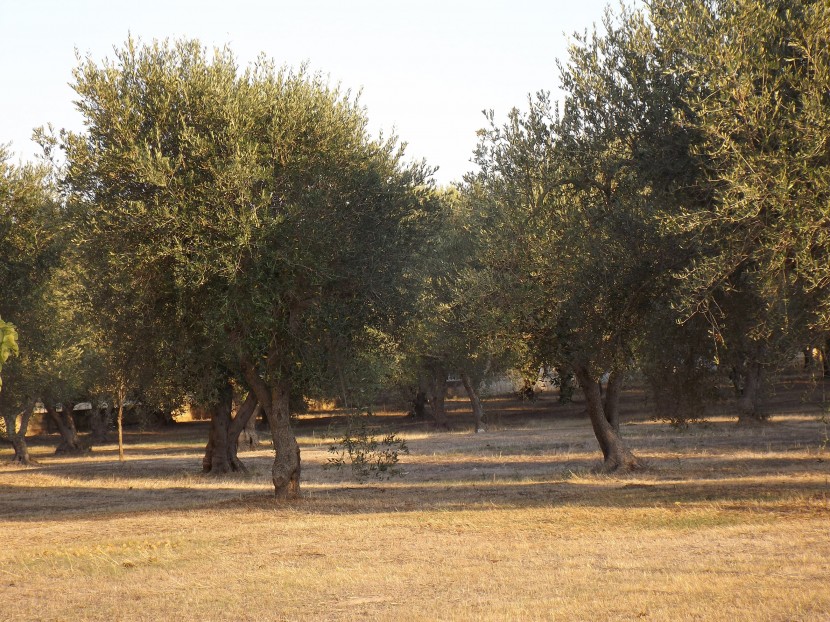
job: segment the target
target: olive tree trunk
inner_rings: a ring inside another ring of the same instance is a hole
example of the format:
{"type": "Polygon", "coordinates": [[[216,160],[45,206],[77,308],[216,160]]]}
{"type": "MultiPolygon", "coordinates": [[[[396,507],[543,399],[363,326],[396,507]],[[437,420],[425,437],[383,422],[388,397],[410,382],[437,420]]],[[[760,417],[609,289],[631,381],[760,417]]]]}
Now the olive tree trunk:
{"type": "MultiPolygon", "coordinates": [[[[267,384],[260,376],[251,362],[243,357],[241,365],[246,382],[255,395],[265,414],[270,426],[275,453],[275,458],[272,470],[272,477],[276,499],[291,499],[299,497],[301,468],[300,450],[292,429],[290,419],[290,395],[291,383],[284,377],[279,377],[267,384]]],[[[277,357],[273,352],[268,359],[273,359],[277,357]]]]}
{"type": "MultiPolygon", "coordinates": [[[[258,408],[257,400],[252,390],[231,420],[229,411],[227,418],[215,408],[211,410],[211,432],[203,461],[203,471],[215,473],[226,473],[230,471],[248,473],[248,470],[238,457],[239,440],[241,434],[254,419],[258,408]],[[221,460],[221,456],[215,455],[224,446],[225,461],[221,460]],[[214,413],[217,413],[218,423],[214,423],[214,413]]],[[[221,409],[224,410],[225,406],[221,404],[221,409]]]]}
{"type": "Polygon", "coordinates": [[[44,402],[47,414],[57,427],[61,437],[61,441],[58,445],[55,451],[56,454],[67,453],[75,453],[83,451],[82,445],[79,440],[73,414],[74,404],[68,403],[64,403],[59,413],[50,399],[44,402]]]}
{"type": "Polygon", "coordinates": [[[481,433],[486,431],[484,425],[485,412],[479,395],[471,379],[467,373],[463,371],[460,374],[462,382],[464,386],[471,404],[474,420],[475,433],[481,433]]]}
{"type": "Polygon", "coordinates": [[[260,443],[260,437],[256,427],[256,423],[262,408],[253,396],[254,407],[247,413],[241,408],[232,422],[229,432],[232,441],[234,440],[233,435],[235,430],[238,425],[242,426],[241,432],[236,436],[236,443],[237,451],[254,450],[258,448],[260,443]]]}
{"type": "Polygon", "coordinates": [[[30,401],[26,406],[24,410],[18,414],[10,414],[4,410],[3,416],[5,423],[7,436],[12,445],[14,452],[11,461],[18,464],[25,465],[31,465],[37,463],[31,458],[25,438],[29,422],[34,410],[34,402],[30,401]]]}
{"type": "Polygon", "coordinates": [[[203,471],[213,474],[224,474],[234,470],[229,459],[229,429],[231,421],[231,414],[233,403],[233,387],[228,381],[222,386],[216,403],[209,405],[208,410],[211,416],[210,421],[210,432],[203,462],[203,471]]]}
{"type": "Polygon", "coordinates": [[[275,494],[277,498],[295,498],[299,496],[300,490],[299,480],[300,476],[300,449],[290,424],[290,383],[283,381],[277,381],[271,388],[271,409],[265,408],[272,434],[276,454],[275,461],[272,471],[272,477],[275,488],[275,494]]]}
{"type": "Polygon", "coordinates": [[[607,418],[600,390],[600,381],[584,366],[578,365],[574,367],[574,372],[586,398],[586,403],[593,430],[602,451],[604,460],[603,468],[607,471],[632,470],[641,466],[638,460],[628,448],[617,431],[607,418]]]}
{"type": "Polygon", "coordinates": [[[98,403],[93,402],[93,408],[90,415],[90,423],[92,432],[91,437],[92,441],[97,444],[103,444],[108,442],[109,430],[109,423],[111,418],[112,408],[109,402],[103,409],[100,402],[98,403]]]}
{"type": "Polygon", "coordinates": [[[760,397],[763,375],[763,369],[761,364],[757,361],[753,361],[748,364],[743,378],[744,382],[737,403],[740,421],[756,421],[761,419],[759,408],[760,397]]]}

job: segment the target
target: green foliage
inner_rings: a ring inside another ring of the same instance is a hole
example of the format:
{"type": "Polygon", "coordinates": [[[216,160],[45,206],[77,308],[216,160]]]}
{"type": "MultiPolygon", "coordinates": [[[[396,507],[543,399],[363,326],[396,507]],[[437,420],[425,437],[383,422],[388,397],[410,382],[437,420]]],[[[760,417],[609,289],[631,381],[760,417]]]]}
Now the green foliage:
{"type": "MultiPolygon", "coordinates": [[[[768,307],[797,298],[805,299],[807,314],[790,321],[825,328],[830,317],[830,282],[826,265],[830,255],[827,216],[830,158],[827,141],[830,134],[830,4],[803,0],[772,2],[753,0],[666,0],[654,3],[652,15],[657,33],[674,52],[669,72],[689,85],[684,97],[686,105],[678,109],[678,120],[701,136],[696,149],[706,164],[705,192],[713,199],[703,206],[690,206],[674,224],[694,234],[704,251],[683,275],[692,291],[688,304],[710,312],[713,320],[718,320],[713,291],[746,270],[756,273],[755,293],[768,307]]],[[[760,317],[755,332],[771,332],[788,327],[777,321],[783,315],[777,311],[770,317],[760,317]]]]}
{"type": "Polygon", "coordinates": [[[567,60],[560,67],[565,98],[561,107],[554,105],[544,91],[529,99],[526,112],[514,109],[501,126],[488,114],[489,127],[481,131],[476,157],[481,172],[466,179],[465,193],[479,206],[485,231],[486,262],[500,283],[493,304],[509,311],[509,331],[523,337],[538,369],[540,363],[567,370],[583,366],[595,379],[605,370],[624,368],[631,363],[634,346],[648,328],[652,302],[671,288],[671,274],[688,259],[677,234],[662,227],[663,215],[675,211],[696,168],[690,164],[688,135],[674,124],[675,105],[680,102],[677,84],[665,73],[659,49],[644,13],[624,10],[618,17],[606,14],[604,33],[576,36],[567,60]]]}
{"type": "Polygon", "coordinates": [[[325,373],[325,353],[334,346],[349,352],[367,324],[378,323],[397,292],[397,278],[418,241],[418,233],[433,208],[429,171],[423,164],[404,165],[396,137],[374,140],[367,133],[365,112],[356,98],[304,69],[278,69],[264,57],[248,68],[239,68],[230,49],[207,51],[196,40],[146,44],[130,40],[102,65],[84,58],[76,69],[74,85],[87,128],[83,134],[63,134],[61,144],[67,153],[66,181],[76,220],[77,245],[94,274],[108,274],[107,282],[96,288],[101,302],[110,310],[97,325],[105,339],[118,345],[112,371],[131,380],[148,373],[142,362],[162,368],[172,388],[180,387],[203,403],[215,398],[218,385],[246,359],[265,380],[288,379],[302,391],[325,373]]]}
{"type": "Polygon", "coordinates": [[[361,411],[349,416],[345,429],[328,451],[336,456],[328,459],[323,468],[342,470],[348,463],[354,478],[361,482],[371,477],[380,478],[398,476],[405,474],[398,466],[400,454],[408,454],[409,450],[404,440],[392,432],[379,439],[372,434],[371,425],[371,412],[361,411]]]}
{"type": "Polygon", "coordinates": [[[63,283],[57,276],[66,239],[66,221],[49,168],[41,164],[11,164],[11,155],[0,147],[0,292],[0,316],[15,326],[19,348],[14,348],[18,356],[7,360],[3,368],[3,389],[2,414],[10,415],[19,412],[30,399],[52,394],[59,400],[71,393],[74,399],[84,383],[82,366],[78,356],[83,328],[73,321],[73,309],[64,304],[63,283]]]}

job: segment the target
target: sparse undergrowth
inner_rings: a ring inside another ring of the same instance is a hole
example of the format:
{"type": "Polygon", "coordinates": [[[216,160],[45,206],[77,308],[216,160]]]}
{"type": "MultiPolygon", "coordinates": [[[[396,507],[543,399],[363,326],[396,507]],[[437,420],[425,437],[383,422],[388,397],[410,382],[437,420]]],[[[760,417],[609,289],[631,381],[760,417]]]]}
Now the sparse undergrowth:
{"type": "Polygon", "coordinates": [[[324,468],[329,469],[341,470],[348,464],[355,479],[362,482],[371,477],[380,479],[403,475],[403,471],[398,467],[400,455],[410,453],[405,440],[394,433],[385,433],[379,440],[374,434],[371,428],[371,412],[367,410],[349,415],[345,428],[337,438],[336,442],[329,447],[329,452],[335,455],[324,463],[324,468]]]}

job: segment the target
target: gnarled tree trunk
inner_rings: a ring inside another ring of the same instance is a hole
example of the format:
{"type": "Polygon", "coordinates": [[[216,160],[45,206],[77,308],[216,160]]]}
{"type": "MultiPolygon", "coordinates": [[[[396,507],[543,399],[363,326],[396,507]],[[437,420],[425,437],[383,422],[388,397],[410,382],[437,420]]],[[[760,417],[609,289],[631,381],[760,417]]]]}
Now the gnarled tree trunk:
{"type": "Polygon", "coordinates": [[[260,407],[253,391],[249,391],[247,398],[239,408],[228,429],[228,455],[230,464],[235,471],[241,471],[247,473],[247,469],[238,457],[239,446],[244,433],[248,435],[243,445],[252,450],[259,443],[254,426],[253,437],[249,431],[250,424],[255,424],[256,417],[260,407]]]}
{"type": "MultiPolygon", "coordinates": [[[[279,378],[273,381],[270,387],[259,375],[251,362],[243,357],[240,362],[246,382],[254,393],[268,420],[271,431],[275,454],[275,460],[272,469],[272,477],[276,499],[290,499],[299,497],[301,468],[300,451],[290,423],[290,382],[284,378],[279,378]]],[[[271,353],[269,360],[278,358],[276,354],[271,353]]]]}
{"type": "Polygon", "coordinates": [[[272,471],[272,477],[275,488],[275,494],[277,498],[295,498],[299,496],[300,490],[299,480],[300,476],[300,451],[290,423],[290,408],[289,404],[290,386],[288,382],[278,380],[271,388],[271,409],[265,409],[271,429],[276,454],[275,461],[272,471]]]}
{"type": "Polygon", "coordinates": [[[12,445],[14,450],[14,454],[11,460],[12,462],[23,465],[31,465],[37,463],[31,458],[25,438],[29,422],[34,410],[34,402],[30,401],[26,406],[24,410],[18,414],[9,414],[4,412],[3,416],[5,423],[7,436],[12,445]],[[20,422],[18,427],[18,418],[20,422]]]}
{"type": "Polygon", "coordinates": [[[460,374],[462,382],[468,395],[470,401],[474,419],[475,433],[485,432],[484,422],[485,412],[480,397],[471,379],[467,373],[463,371],[460,374]]]}
{"type": "Polygon", "coordinates": [[[627,447],[619,434],[607,419],[600,390],[599,381],[585,366],[578,365],[573,369],[585,396],[588,413],[591,421],[592,427],[603,454],[604,460],[604,470],[611,471],[637,469],[640,465],[639,461],[627,447]]]}
{"type": "Polygon", "coordinates": [[[209,407],[211,418],[210,434],[203,461],[203,471],[215,474],[224,474],[233,470],[229,456],[229,446],[228,431],[230,426],[233,395],[233,387],[228,381],[220,390],[217,402],[209,407]]]}
{"type": "Polygon", "coordinates": [[[44,402],[47,413],[58,429],[61,436],[61,441],[55,451],[56,454],[65,453],[77,453],[83,451],[83,448],[78,437],[77,431],[72,413],[75,404],[67,403],[63,403],[61,412],[59,413],[50,399],[44,402]]]}

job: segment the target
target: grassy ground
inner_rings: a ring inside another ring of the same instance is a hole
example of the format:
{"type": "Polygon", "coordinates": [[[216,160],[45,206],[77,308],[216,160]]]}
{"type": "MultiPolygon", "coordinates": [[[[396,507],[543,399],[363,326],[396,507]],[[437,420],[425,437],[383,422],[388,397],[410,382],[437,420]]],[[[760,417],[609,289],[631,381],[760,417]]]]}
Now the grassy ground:
{"type": "Polygon", "coordinates": [[[462,401],[452,402],[457,430],[440,434],[391,412],[381,422],[406,438],[412,454],[402,457],[406,476],[387,482],[355,483],[345,474],[325,470],[330,422],[325,416],[304,418],[298,426],[304,461],[304,499],[279,506],[272,500],[268,481],[272,454],[267,448],[241,455],[252,471],[250,476],[206,477],[199,473],[207,426],[193,422],[160,432],[127,434],[127,463],[118,464],[115,445],[104,446],[83,457],[55,457],[54,438],[33,439],[33,453],[41,465],[28,468],[9,466],[10,448],[0,447],[0,620],[338,620],[367,619],[432,620],[830,620],[830,459],[821,388],[796,379],[773,395],[771,423],[742,428],[724,411],[683,432],[643,417],[643,399],[636,391],[625,394],[624,435],[649,467],[640,473],[615,476],[596,474],[598,452],[580,403],[562,408],[552,398],[526,403],[499,400],[488,403],[494,425],[486,434],[470,435],[471,419],[462,401]]]}

